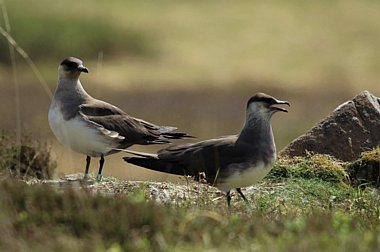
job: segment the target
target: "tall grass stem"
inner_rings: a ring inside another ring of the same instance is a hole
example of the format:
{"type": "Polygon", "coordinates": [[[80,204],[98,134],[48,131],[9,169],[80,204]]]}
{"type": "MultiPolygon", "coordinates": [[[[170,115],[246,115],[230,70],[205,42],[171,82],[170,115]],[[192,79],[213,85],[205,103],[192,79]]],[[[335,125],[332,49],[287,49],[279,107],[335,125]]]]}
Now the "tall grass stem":
{"type": "Polygon", "coordinates": [[[30,67],[33,72],[36,76],[40,83],[42,87],[50,99],[52,96],[52,92],[49,88],[48,84],[47,83],[40,72],[35,64],[26,52],[19,46],[15,40],[4,28],[0,26],[0,34],[4,36],[17,52],[21,55],[30,67]]]}
{"type": "MultiPolygon", "coordinates": [[[[9,50],[12,69],[12,74],[14,86],[14,90],[15,94],[14,96],[15,100],[15,106],[16,122],[15,120],[16,128],[15,126],[16,134],[16,145],[18,146],[17,151],[18,160],[17,165],[17,171],[20,171],[21,163],[21,112],[20,95],[20,91],[18,78],[17,71],[17,66],[15,52],[14,48],[8,39],[8,44],[9,50]]],[[[3,0],[0,0],[0,3],[4,21],[6,31],[7,31],[9,35],[11,32],[11,27],[6,6],[3,0]]]]}

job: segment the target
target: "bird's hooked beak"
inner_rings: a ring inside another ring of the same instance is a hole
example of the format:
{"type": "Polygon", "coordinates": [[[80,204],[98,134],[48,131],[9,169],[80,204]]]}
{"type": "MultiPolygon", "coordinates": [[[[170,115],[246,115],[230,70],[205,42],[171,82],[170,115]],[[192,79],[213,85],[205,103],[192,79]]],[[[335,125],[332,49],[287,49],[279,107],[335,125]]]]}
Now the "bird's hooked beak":
{"type": "Polygon", "coordinates": [[[290,103],[288,101],[274,100],[274,102],[269,106],[271,111],[276,112],[280,111],[283,112],[288,112],[288,110],[284,108],[280,107],[276,107],[275,105],[286,105],[290,106],[290,103]]]}
{"type": "Polygon", "coordinates": [[[89,71],[87,70],[89,69],[83,66],[84,65],[79,65],[77,69],[79,72],[83,72],[88,73],[89,71]]]}

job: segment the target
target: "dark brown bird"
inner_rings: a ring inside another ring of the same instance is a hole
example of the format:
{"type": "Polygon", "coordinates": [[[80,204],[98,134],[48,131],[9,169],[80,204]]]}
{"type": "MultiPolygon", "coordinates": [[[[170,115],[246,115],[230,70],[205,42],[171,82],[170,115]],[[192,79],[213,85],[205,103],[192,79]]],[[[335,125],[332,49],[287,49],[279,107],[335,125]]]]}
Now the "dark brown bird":
{"type": "Polygon", "coordinates": [[[196,143],[173,146],[161,150],[156,154],[150,154],[138,152],[130,152],[143,157],[124,157],[124,160],[130,163],[153,170],[178,175],[188,175],[193,176],[195,180],[199,180],[200,174],[205,174],[207,183],[218,188],[226,193],[227,202],[229,207],[231,198],[230,193],[231,189],[236,189],[247,204],[248,202],[241,190],[241,187],[247,187],[261,180],[269,173],[276,159],[276,149],[272,129],[270,122],[272,115],[279,111],[286,112],[288,110],[275,106],[283,104],[289,105],[288,101],[281,101],[269,95],[261,93],[257,93],[248,100],[246,112],[245,122],[240,134],[203,141],[196,143]]]}
{"type": "Polygon", "coordinates": [[[173,132],[177,128],[168,126],[159,126],[131,116],[119,108],[106,102],[93,98],[85,91],[80,82],[79,77],[82,72],[88,73],[88,69],[84,67],[82,61],[74,57],[70,57],[63,60],[58,68],[59,77],[57,86],[48,113],[49,124],[56,138],[63,144],[68,146],[75,151],[86,155],[86,167],[84,175],[86,178],[88,174],[91,157],[100,157],[100,163],[97,180],[101,179],[101,175],[104,162],[104,156],[115,153],[136,144],[144,145],[169,143],[169,139],[178,139],[188,137],[192,137],[185,133],[177,132],[173,132]]]}

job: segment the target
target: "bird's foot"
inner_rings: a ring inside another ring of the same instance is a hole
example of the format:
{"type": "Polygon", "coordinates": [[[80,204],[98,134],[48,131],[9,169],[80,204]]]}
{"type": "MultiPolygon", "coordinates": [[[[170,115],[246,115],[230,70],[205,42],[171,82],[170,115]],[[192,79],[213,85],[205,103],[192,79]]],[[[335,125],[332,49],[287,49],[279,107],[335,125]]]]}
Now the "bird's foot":
{"type": "Polygon", "coordinates": [[[102,178],[102,174],[98,174],[96,178],[96,182],[101,182],[102,178]]]}
{"type": "Polygon", "coordinates": [[[89,179],[89,174],[87,173],[85,173],[83,177],[83,180],[86,181],[89,179]]]}

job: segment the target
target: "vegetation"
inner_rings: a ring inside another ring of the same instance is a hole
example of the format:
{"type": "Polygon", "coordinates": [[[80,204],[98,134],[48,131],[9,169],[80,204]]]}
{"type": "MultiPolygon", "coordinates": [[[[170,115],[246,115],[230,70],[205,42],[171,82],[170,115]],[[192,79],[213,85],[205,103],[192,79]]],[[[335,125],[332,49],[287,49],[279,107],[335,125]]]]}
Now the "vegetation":
{"type": "Polygon", "coordinates": [[[244,189],[251,204],[249,209],[237,194],[233,194],[232,207],[227,207],[223,193],[204,184],[188,181],[184,184],[122,181],[114,178],[106,178],[100,183],[96,183],[93,178],[86,182],[70,177],[56,181],[43,181],[34,178],[23,181],[10,178],[0,180],[0,249],[16,251],[24,250],[33,251],[47,250],[52,251],[86,251],[90,250],[103,251],[187,251],[216,249],[220,251],[238,250],[245,251],[378,251],[380,247],[380,196],[377,189],[370,187],[350,187],[342,164],[329,157],[311,154],[308,158],[280,159],[268,178],[256,186],[244,189]]]}
{"type": "MultiPolygon", "coordinates": [[[[293,127],[313,121],[311,111],[320,111],[329,101],[331,106],[325,112],[336,106],[337,96],[346,98],[365,88],[379,90],[376,84],[379,77],[379,3],[375,1],[315,1],[311,2],[289,1],[252,2],[208,1],[112,1],[68,1],[53,3],[47,0],[25,2],[20,0],[3,1],[7,9],[11,28],[11,34],[32,59],[53,86],[55,82],[57,60],[70,55],[84,58],[90,67],[97,63],[97,73],[85,77],[92,83],[102,83],[98,93],[111,93],[101,91],[113,89],[112,97],[125,102],[124,87],[142,89],[145,93],[128,93],[128,97],[136,100],[127,107],[157,121],[169,114],[179,120],[182,112],[199,122],[199,128],[193,131],[202,133],[210,129],[213,134],[229,132],[235,129],[231,123],[241,111],[242,93],[271,90],[284,93],[285,88],[292,91],[294,104],[305,104],[306,100],[309,106],[293,106],[293,127]],[[153,107],[141,106],[141,100],[155,100],[153,107]],[[157,112],[157,101],[167,102],[168,111],[160,103],[162,114],[157,112]],[[186,97],[181,91],[187,89],[197,90],[186,97]],[[194,95],[207,97],[194,104],[194,95]],[[166,113],[181,104],[182,108],[174,113],[166,113]],[[168,92],[174,88],[180,90],[180,95],[168,92]],[[146,90],[150,90],[151,99],[147,99],[146,90]]],[[[90,179],[86,182],[70,177],[59,180],[43,180],[51,177],[56,165],[51,159],[48,148],[38,142],[25,139],[19,144],[2,135],[0,142],[0,251],[183,251],[206,250],[231,251],[380,251],[380,198],[378,190],[379,167],[379,149],[366,153],[354,163],[343,163],[330,157],[311,154],[305,158],[280,159],[268,177],[257,185],[244,190],[251,204],[249,209],[235,193],[229,210],[226,205],[224,196],[220,191],[202,184],[187,181],[183,184],[123,181],[107,177],[99,184],[90,179]]],[[[24,91],[20,93],[26,126],[39,130],[46,115],[47,100],[42,99],[30,73],[19,63],[14,71],[24,91]]],[[[13,96],[12,85],[4,85],[1,95],[4,113],[2,126],[13,129],[13,96]]],[[[6,40],[0,37],[0,83],[12,83],[6,40]]],[[[183,125],[194,125],[184,120],[183,125]]]]}
{"type": "Polygon", "coordinates": [[[12,176],[20,178],[30,178],[47,179],[52,178],[56,166],[56,162],[51,160],[50,153],[47,146],[37,141],[34,141],[26,137],[22,139],[21,143],[17,143],[11,138],[4,135],[0,135],[0,174],[3,176],[12,176]]]}
{"type": "Polygon", "coordinates": [[[352,179],[352,183],[356,185],[367,184],[379,187],[380,185],[380,147],[379,147],[372,150],[362,153],[361,157],[357,160],[353,162],[348,164],[346,168],[349,174],[352,179]]]}
{"type": "Polygon", "coordinates": [[[344,167],[344,163],[330,156],[326,155],[308,153],[307,157],[297,157],[290,159],[285,157],[281,157],[274,168],[268,176],[273,178],[280,177],[299,177],[309,179],[309,178],[320,179],[326,181],[348,183],[349,179],[344,167]]]}
{"type": "MultiPolygon", "coordinates": [[[[310,250],[319,251],[376,251],[380,248],[379,233],[379,194],[372,189],[360,190],[346,188],[319,180],[293,179],[283,184],[266,182],[256,187],[253,194],[249,193],[252,209],[247,209],[241,200],[234,200],[233,208],[229,209],[225,205],[225,199],[205,190],[199,195],[194,197],[172,199],[161,205],[149,198],[149,191],[155,184],[143,183],[131,191],[107,195],[92,192],[84,188],[78,191],[71,188],[58,192],[47,185],[36,184],[30,185],[14,180],[0,182],[0,202],[1,206],[0,223],[0,249],[5,250],[18,250],[39,251],[43,249],[58,251],[112,250],[117,251],[125,250],[182,251],[213,249],[221,250],[300,251],[310,250]]],[[[124,186],[128,183],[122,182],[124,186]]]]}

